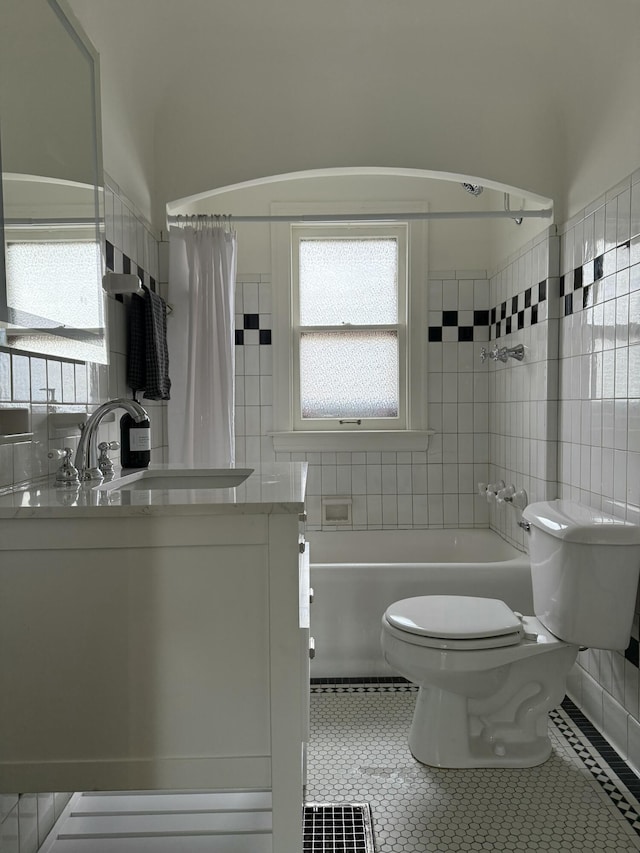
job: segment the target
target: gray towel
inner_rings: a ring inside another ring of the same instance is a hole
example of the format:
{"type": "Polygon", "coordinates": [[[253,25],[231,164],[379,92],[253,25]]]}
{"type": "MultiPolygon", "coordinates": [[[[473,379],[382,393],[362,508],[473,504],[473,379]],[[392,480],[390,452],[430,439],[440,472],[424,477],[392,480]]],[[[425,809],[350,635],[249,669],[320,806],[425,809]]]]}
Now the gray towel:
{"type": "Polygon", "coordinates": [[[142,392],[144,398],[154,400],[170,400],[169,360],[166,333],[166,303],[162,298],[145,287],[143,296],[132,295],[129,310],[127,376],[128,383],[134,394],[142,392]]]}

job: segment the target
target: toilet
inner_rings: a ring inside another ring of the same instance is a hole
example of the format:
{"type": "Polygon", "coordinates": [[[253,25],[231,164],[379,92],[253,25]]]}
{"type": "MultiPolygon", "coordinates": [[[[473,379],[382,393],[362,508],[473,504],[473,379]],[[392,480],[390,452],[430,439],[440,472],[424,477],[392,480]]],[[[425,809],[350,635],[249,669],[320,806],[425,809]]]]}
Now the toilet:
{"type": "Polygon", "coordinates": [[[409,749],[419,762],[438,767],[530,767],[543,763],[552,752],[547,730],[548,714],[565,697],[566,679],[580,648],[625,649],[629,641],[640,569],[640,527],[574,502],[560,500],[530,504],[523,512],[524,527],[528,529],[535,616],[513,612],[502,600],[464,596],[420,596],[395,602],[383,613],[381,642],[384,658],[394,670],[420,687],[409,736],[409,749]]]}

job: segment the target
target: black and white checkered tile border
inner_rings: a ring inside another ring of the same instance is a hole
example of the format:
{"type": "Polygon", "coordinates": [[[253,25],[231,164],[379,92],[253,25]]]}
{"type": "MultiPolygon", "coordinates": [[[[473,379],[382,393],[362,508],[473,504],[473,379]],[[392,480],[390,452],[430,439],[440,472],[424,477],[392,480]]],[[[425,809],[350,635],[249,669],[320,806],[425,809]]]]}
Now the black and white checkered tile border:
{"type": "Polygon", "coordinates": [[[491,309],[489,320],[490,327],[489,336],[490,340],[494,340],[511,333],[537,324],[541,318],[540,305],[546,302],[549,296],[547,279],[531,287],[527,288],[522,292],[509,298],[491,309]]]}
{"type": "Polygon", "coordinates": [[[271,345],[272,341],[272,336],[271,329],[260,328],[260,314],[250,314],[246,313],[242,315],[242,328],[236,328],[235,333],[235,345],[240,346],[245,345],[245,331],[249,330],[258,332],[258,343],[261,345],[271,345]]]}
{"type": "Polygon", "coordinates": [[[489,310],[444,310],[430,312],[430,323],[428,329],[428,341],[432,343],[443,342],[463,342],[486,341],[489,321],[489,310]]]}
{"type": "MultiPolygon", "coordinates": [[[[566,698],[560,707],[550,712],[550,718],[581,761],[636,832],[640,835],[640,779],[570,700],[566,698]]],[[[371,678],[311,679],[311,693],[362,693],[417,692],[418,687],[401,678],[391,677],[371,678]]]]}
{"type": "MultiPolygon", "coordinates": [[[[135,265],[128,256],[116,249],[110,241],[105,240],[105,260],[107,270],[112,272],[129,274],[133,273],[137,274],[143,285],[150,289],[151,291],[156,292],[157,288],[155,279],[139,265],[135,265]]],[[[122,302],[122,294],[115,296],[122,302]]]]}
{"type": "Polygon", "coordinates": [[[635,830],[640,836],[640,780],[637,776],[615,750],[569,699],[565,699],[560,707],[550,712],[550,717],[584,765],[635,830]]]}
{"type": "Polygon", "coordinates": [[[418,692],[418,687],[402,678],[392,677],[382,677],[369,679],[355,678],[335,678],[311,679],[311,694],[334,693],[353,693],[418,692]]]}
{"type": "Polygon", "coordinates": [[[620,255],[630,255],[630,241],[626,241],[605,253],[565,274],[560,279],[560,293],[562,316],[568,316],[590,307],[597,302],[597,290],[604,278],[615,273],[618,269],[629,265],[628,256],[624,264],[624,257],[620,260],[620,255]]]}

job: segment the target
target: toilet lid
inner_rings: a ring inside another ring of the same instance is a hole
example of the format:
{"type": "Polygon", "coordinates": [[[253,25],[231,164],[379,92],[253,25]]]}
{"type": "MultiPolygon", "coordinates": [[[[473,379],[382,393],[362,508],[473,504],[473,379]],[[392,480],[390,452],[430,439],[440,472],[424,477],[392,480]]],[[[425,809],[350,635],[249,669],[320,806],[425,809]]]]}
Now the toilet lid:
{"type": "Polygon", "coordinates": [[[409,598],[394,603],[387,609],[385,616],[388,622],[396,629],[416,635],[447,640],[468,640],[490,638],[500,638],[500,645],[519,643],[523,635],[522,621],[502,600],[462,596],[439,596],[435,595],[409,598]]]}

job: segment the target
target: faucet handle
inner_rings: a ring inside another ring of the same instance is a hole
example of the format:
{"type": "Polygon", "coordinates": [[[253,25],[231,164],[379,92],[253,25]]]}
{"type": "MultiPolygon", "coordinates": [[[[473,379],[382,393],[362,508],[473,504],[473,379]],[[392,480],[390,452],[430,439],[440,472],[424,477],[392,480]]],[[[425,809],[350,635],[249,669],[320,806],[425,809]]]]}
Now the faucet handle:
{"type": "Polygon", "coordinates": [[[497,482],[492,484],[488,484],[486,490],[486,498],[489,503],[495,503],[497,499],[498,494],[501,490],[505,488],[505,482],[502,480],[498,480],[497,482]]]}
{"type": "Polygon", "coordinates": [[[55,484],[56,488],[74,488],[79,486],[80,482],[78,470],[71,461],[73,450],[66,446],[63,450],[57,449],[53,450],[48,453],[48,458],[52,459],[56,458],[62,460],[61,464],[56,473],[55,480],[55,484]]]}
{"type": "Polygon", "coordinates": [[[100,453],[98,461],[98,467],[104,476],[113,474],[114,468],[113,463],[108,454],[108,451],[112,450],[116,450],[120,448],[120,443],[117,441],[113,441],[109,442],[100,442],[98,445],[98,449],[100,453]]]}
{"type": "Polygon", "coordinates": [[[498,504],[502,504],[506,502],[511,503],[515,494],[515,487],[512,485],[508,485],[499,490],[496,496],[496,501],[498,504]]]}

